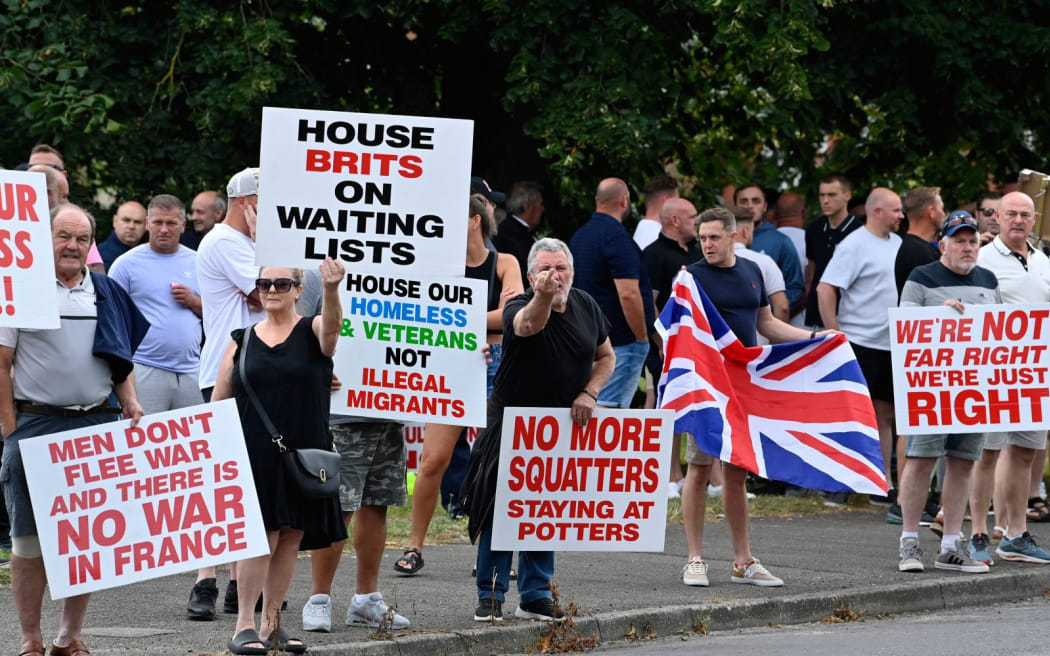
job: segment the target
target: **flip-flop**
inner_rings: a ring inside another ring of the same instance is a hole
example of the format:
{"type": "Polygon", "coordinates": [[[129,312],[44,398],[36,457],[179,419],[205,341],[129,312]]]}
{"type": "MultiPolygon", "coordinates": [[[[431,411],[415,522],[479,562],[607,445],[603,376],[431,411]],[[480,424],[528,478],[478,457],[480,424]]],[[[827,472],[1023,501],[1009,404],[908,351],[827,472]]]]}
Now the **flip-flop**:
{"type": "Polygon", "coordinates": [[[393,565],[394,570],[402,575],[409,576],[417,574],[424,567],[424,562],[421,551],[415,548],[411,548],[404,551],[403,556],[397,561],[393,565]],[[408,565],[401,565],[399,561],[405,561],[408,565]]]}
{"type": "Polygon", "coordinates": [[[265,646],[264,641],[260,638],[257,631],[253,628],[243,630],[235,635],[228,643],[228,648],[233,654],[242,655],[256,655],[265,656],[268,650],[267,646],[257,647],[247,646],[254,642],[265,646]]]}
{"type": "MultiPolygon", "coordinates": [[[[290,638],[283,628],[278,631],[278,650],[284,652],[296,654],[301,654],[307,652],[307,646],[300,638],[290,638]],[[288,640],[297,640],[299,644],[288,644],[288,640]]],[[[268,650],[273,647],[272,632],[271,635],[261,640],[268,650]]]]}

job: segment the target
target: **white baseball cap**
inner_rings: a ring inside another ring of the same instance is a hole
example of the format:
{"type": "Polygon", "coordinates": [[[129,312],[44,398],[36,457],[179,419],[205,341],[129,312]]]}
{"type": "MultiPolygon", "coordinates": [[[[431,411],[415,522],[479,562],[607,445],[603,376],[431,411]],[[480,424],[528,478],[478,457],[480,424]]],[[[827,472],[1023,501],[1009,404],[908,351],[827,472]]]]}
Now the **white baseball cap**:
{"type": "Polygon", "coordinates": [[[258,190],[259,168],[255,168],[250,167],[242,170],[231,177],[227,186],[227,198],[233,198],[243,196],[258,195],[258,190]]]}

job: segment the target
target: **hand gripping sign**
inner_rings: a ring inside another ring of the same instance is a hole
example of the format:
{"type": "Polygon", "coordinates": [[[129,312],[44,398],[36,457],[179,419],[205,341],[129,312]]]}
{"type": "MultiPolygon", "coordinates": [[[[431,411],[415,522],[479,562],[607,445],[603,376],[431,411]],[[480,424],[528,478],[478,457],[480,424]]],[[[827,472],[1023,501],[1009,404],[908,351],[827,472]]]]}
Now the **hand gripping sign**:
{"type": "Polygon", "coordinates": [[[267,554],[269,549],[235,402],[230,400],[145,416],[134,429],[124,420],[19,441],[52,598],[53,600],[267,554]]]}
{"type": "Polygon", "coordinates": [[[662,551],[664,544],[669,466],[674,418],[672,410],[646,411],[596,409],[590,421],[582,427],[572,422],[569,409],[506,408],[504,415],[497,490],[494,509],[492,546],[493,550],[626,551],[662,551]]]}
{"type": "Polygon", "coordinates": [[[43,173],[0,170],[0,327],[52,329],[60,326],[55,284],[54,261],[45,177],[43,173]]]}

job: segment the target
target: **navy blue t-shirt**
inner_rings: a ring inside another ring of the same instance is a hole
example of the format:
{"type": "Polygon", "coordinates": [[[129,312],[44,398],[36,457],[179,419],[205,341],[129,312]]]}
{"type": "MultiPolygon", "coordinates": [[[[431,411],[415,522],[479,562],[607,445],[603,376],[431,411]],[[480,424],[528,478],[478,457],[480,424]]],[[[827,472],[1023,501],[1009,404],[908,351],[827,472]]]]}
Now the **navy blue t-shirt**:
{"type": "Polygon", "coordinates": [[[744,346],[755,346],[757,342],[756,322],[759,309],[768,305],[768,298],[764,288],[761,271],[755,263],[738,256],[733,267],[719,267],[710,265],[705,259],[686,267],[716,307],[728,325],[744,346]]]}
{"type": "Polygon", "coordinates": [[[655,318],[652,290],[647,269],[640,249],[623,225],[610,215],[596,212],[573,236],[569,243],[574,262],[574,286],[585,291],[594,298],[610,323],[609,335],[611,346],[620,346],[636,341],[623,312],[613,279],[637,279],[639,283],[647,331],[651,331],[655,318]]]}

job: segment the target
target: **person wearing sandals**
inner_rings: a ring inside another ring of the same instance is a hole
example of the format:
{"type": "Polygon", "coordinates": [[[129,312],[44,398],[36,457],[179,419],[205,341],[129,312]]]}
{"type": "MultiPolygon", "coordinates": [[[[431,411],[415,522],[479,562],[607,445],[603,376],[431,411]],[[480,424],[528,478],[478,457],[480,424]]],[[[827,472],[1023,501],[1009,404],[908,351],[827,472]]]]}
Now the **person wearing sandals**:
{"type": "MultiPolygon", "coordinates": [[[[491,361],[488,365],[487,395],[491,396],[493,382],[500,363],[502,342],[502,312],[506,302],[522,293],[520,270],[514,257],[488,248],[485,242],[490,238],[494,221],[491,208],[485,197],[475,194],[470,196],[466,261],[466,277],[488,281],[487,316],[487,340],[491,361]]],[[[426,533],[436,507],[442,476],[447,468],[458,437],[466,429],[462,427],[427,422],[424,431],[424,446],[413,493],[411,538],[410,547],[394,565],[395,571],[403,575],[415,575],[424,566],[422,554],[426,533]]]]}
{"type": "Polygon", "coordinates": [[[337,497],[313,499],[300,495],[282,475],[279,447],[265,426],[271,421],[289,448],[331,448],[328,420],[333,366],[331,357],[335,350],[342,314],[337,288],[346,276],[343,264],[328,258],[320,266],[324,289],[321,315],[310,318],[297,315],[294,304],[301,293],[302,273],[300,269],[261,267],[256,285],[267,318],[247,328],[233,331],[224,351],[212,399],[236,398],[271,554],[239,562],[238,613],[236,627],[228,646],[233,654],[265,654],[276,641],[281,652],[304,653],[307,647],[301,640],[288,637],[283,629],[274,636],[277,615],[292,578],[299,549],[321,548],[347,537],[337,497]],[[255,627],[254,607],[261,589],[263,597],[263,610],[258,633],[255,627]]]}

